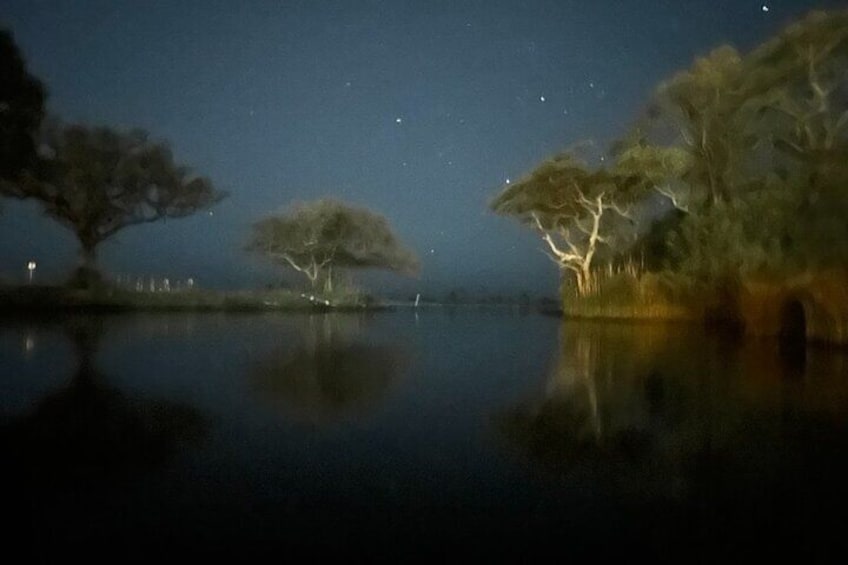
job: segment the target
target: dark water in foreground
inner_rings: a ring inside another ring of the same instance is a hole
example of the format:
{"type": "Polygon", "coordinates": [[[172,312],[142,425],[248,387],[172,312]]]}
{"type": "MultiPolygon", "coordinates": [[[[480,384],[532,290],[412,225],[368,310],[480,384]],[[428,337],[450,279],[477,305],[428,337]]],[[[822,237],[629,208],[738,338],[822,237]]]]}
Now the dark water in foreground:
{"type": "Polygon", "coordinates": [[[439,559],[463,554],[519,560],[545,555],[572,560],[645,557],[678,562],[797,557],[809,561],[844,561],[848,542],[848,354],[814,348],[784,353],[774,341],[741,343],[680,326],[571,323],[511,310],[460,309],[354,315],[148,315],[68,318],[60,321],[6,320],[0,323],[1,429],[6,550],[21,549],[28,562],[59,559],[74,553],[123,561],[144,555],[174,557],[173,548],[204,554],[269,555],[277,559],[323,555],[439,559]]]}

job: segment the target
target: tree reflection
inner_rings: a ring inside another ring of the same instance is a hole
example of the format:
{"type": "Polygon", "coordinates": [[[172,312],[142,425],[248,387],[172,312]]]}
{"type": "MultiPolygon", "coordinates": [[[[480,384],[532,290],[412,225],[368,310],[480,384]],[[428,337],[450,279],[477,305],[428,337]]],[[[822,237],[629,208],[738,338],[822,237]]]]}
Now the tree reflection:
{"type": "Polygon", "coordinates": [[[407,357],[403,350],[389,344],[376,345],[364,342],[359,338],[363,317],[343,314],[325,314],[305,318],[298,329],[298,342],[293,350],[287,345],[276,350],[265,360],[254,367],[251,377],[254,388],[267,403],[278,407],[288,416],[295,420],[315,424],[324,424],[367,414],[377,406],[405,367],[407,357]]]}
{"type": "Polygon", "coordinates": [[[189,406],[166,401],[130,397],[108,384],[108,378],[97,369],[95,362],[98,347],[104,332],[104,319],[100,317],[74,317],[62,322],[62,326],[73,343],[77,358],[76,372],[66,387],[43,398],[28,412],[5,424],[1,431],[7,453],[13,454],[12,461],[27,482],[40,486],[56,483],[110,479],[163,463],[176,452],[181,442],[197,440],[204,434],[205,424],[199,414],[189,406]]]}
{"type": "Polygon", "coordinates": [[[639,339],[628,342],[623,326],[596,324],[563,324],[559,352],[541,398],[515,406],[496,415],[497,426],[510,443],[544,467],[567,475],[570,479],[611,481],[618,489],[655,491],[665,483],[673,486],[674,480],[658,458],[663,446],[663,435],[675,422],[674,410],[668,410],[668,396],[674,394],[662,371],[650,363],[650,352],[666,339],[668,329],[662,326],[639,328],[639,339]]]}
{"type": "Polygon", "coordinates": [[[836,466],[848,473],[848,459],[837,446],[848,430],[848,354],[810,347],[803,367],[786,359],[778,340],[750,341],[742,344],[682,326],[596,324],[565,322],[561,330],[559,354],[541,397],[504,410],[494,420],[506,441],[535,463],[571,481],[585,481],[603,492],[652,499],[728,495],[728,502],[742,500],[738,489],[752,488],[754,492],[764,492],[765,485],[783,485],[796,475],[805,479],[812,461],[822,462],[815,474],[821,477],[836,466]]]}

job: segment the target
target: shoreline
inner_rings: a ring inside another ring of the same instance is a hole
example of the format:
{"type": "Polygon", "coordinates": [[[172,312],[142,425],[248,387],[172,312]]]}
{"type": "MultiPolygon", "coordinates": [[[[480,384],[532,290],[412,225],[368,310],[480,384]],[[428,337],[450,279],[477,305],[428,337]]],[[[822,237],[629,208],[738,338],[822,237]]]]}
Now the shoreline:
{"type": "Polygon", "coordinates": [[[290,291],[233,291],[185,290],[173,292],[138,292],[109,288],[94,290],[83,290],[52,286],[16,286],[12,287],[0,287],[0,315],[26,312],[53,313],[116,313],[149,312],[367,312],[391,309],[391,306],[359,296],[346,296],[337,298],[335,304],[331,299],[290,291]]]}

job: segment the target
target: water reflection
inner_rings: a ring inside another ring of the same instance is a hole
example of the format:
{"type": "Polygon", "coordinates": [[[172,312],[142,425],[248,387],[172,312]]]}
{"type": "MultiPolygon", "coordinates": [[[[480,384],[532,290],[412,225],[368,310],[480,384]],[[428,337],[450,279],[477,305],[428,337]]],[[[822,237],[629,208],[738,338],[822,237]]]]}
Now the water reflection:
{"type": "Polygon", "coordinates": [[[668,330],[660,326],[640,328],[637,335],[625,327],[588,324],[573,327],[567,324],[561,330],[560,350],[541,397],[515,406],[499,414],[496,419],[499,429],[515,447],[545,467],[567,476],[570,480],[611,482],[605,487],[633,493],[664,491],[674,493],[677,471],[661,457],[674,448],[673,436],[683,418],[672,400],[682,393],[677,389],[680,384],[665,377],[665,368],[653,362],[654,352],[667,342],[668,330]]]}
{"type": "Polygon", "coordinates": [[[58,322],[72,343],[76,354],[76,369],[68,385],[36,402],[28,411],[3,424],[0,431],[6,453],[25,484],[30,482],[40,487],[55,483],[94,482],[118,477],[165,462],[184,441],[196,441],[204,435],[205,425],[200,415],[189,406],[168,401],[130,397],[108,384],[108,377],[99,371],[95,362],[98,347],[104,332],[104,317],[74,317],[58,322]]]}
{"type": "Polygon", "coordinates": [[[277,407],[292,420],[314,424],[326,424],[366,415],[378,406],[407,364],[407,356],[404,350],[392,344],[376,344],[363,342],[360,336],[362,326],[367,320],[361,316],[340,314],[327,314],[305,317],[299,325],[294,344],[284,343],[267,358],[252,369],[251,380],[254,389],[266,403],[277,407]]]}
{"type": "Polygon", "coordinates": [[[36,346],[36,337],[33,333],[28,332],[25,336],[24,341],[23,348],[24,358],[29,359],[32,355],[36,346]]]}
{"type": "Polygon", "coordinates": [[[568,483],[582,485],[599,496],[653,507],[645,522],[668,532],[704,535],[738,526],[754,536],[765,535],[765,522],[776,532],[808,531],[813,523],[819,535],[835,534],[835,522],[824,520],[822,512],[831,505],[835,511],[848,500],[848,455],[843,446],[848,433],[848,353],[818,348],[805,349],[802,364],[788,358],[779,340],[736,342],[675,326],[598,325],[565,323],[561,330],[559,355],[540,396],[498,413],[494,421],[506,442],[539,468],[568,483]]]}

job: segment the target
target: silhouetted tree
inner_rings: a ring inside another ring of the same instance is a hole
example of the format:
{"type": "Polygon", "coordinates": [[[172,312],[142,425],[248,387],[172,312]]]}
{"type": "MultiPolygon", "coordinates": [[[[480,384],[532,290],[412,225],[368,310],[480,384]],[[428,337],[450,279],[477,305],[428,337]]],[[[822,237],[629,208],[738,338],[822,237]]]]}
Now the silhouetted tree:
{"type": "Polygon", "coordinates": [[[321,199],[315,201],[294,205],[291,209],[260,220],[253,224],[251,238],[246,248],[284,267],[291,268],[307,277],[313,289],[322,280],[327,291],[332,291],[333,268],[379,268],[404,273],[415,273],[418,268],[417,256],[397,239],[385,218],[367,209],[351,206],[332,199],[321,199]]]}
{"type": "Polygon", "coordinates": [[[225,197],[225,193],[216,190],[208,179],[192,174],[189,168],[175,163],[167,143],[150,141],[147,132],[136,130],[126,133],[105,127],[67,126],[53,124],[42,132],[41,157],[38,170],[21,182],[6,186],[7,195],[23,199],[34,199],[40,202],[46,214],[71,230],[81,244],[81,264],[74,278],[85,287],[99,279],[96,263],[96,250],[99,244],[128,226],[187,216],[216,203],[225,197]]]}
{"type": "Polygon", "coordinates": [[[25,169],[33,165],[36,155],[34,136],[38,129],[44,114],[45,91],[40,81],[28,73],[25,63],[10,33],[5,30],[0,30],[0,182],[14,180],[25,169]]]}

